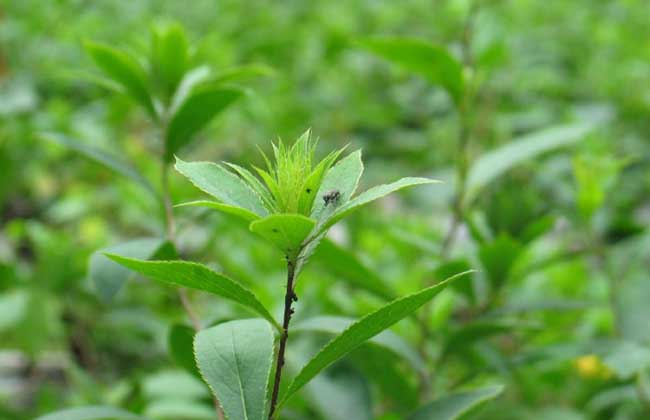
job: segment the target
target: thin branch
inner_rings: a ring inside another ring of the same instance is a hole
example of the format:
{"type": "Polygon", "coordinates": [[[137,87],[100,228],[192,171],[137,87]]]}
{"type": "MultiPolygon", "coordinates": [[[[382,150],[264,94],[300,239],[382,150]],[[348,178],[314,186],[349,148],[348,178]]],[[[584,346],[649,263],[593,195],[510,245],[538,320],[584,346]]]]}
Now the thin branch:
{"type": "MultiPolygon", "coordinates": [[[[457,179],[457,191],[452,202],[452,218],[449,228],[444,237],[441,247],[440,256],[442,261],[448,260],[466,214],[465,210],[466,180],[470,162],[468,148],[472,136],[473,125],[470,119],[470,111],[474,101],[474,97],[470,91],[470,86],[467,84],[458,108],[459,129],[458,140],[458,162],[456,175],[457,179]]],[[[479,7],[479,2],[475,0],[472,4],[464,24],[461,42],[461,49],[463,66],[471,70],[474,66],[474,61],[472,55],[472,44],[474,20],[479,7]]],[[[420,338],[417,348],[421,356],[426,360],[430,359],[428,345],[432,337],[429,325],[429,320],[432,308],[432,301],[428,301],[423,307],[419,319],[420,338]]],[[[419,386],[420,395],[425,398],[431,398],[432,375],[421,375],[419,386]]]]}
{"type": "MultiPolygon", "coordinates": [[[[169,165],[164,160],[161,164],[161,178],[162,196],[165,225],[165,229],[167,240],[173,244],[176,250],[176,225],[173,213],[173,206],[171,198],[169,180],[169,165]]],[[[184,288],[178,288],[177,291],[180,302],[190,321],[195,332],[201,331],[201,323],[200,318],[192,306],[186,291],[184,288]]],[[[213,394],[213,402],[218,420],[225,420],[225,416],[223,410],[217,397],[213,394]]]]}
{"type": "Polygon", "coordinates": [[[171,198],[169,182],[169,165],[164,161],[161,166],[161,173],[162,195],[166,234],[167,238],[172,244],[176,245],[176,226],[173,211],[173,206],[171,198]]]}
{"type": "Polygon", "coordinates": [[[637,373],[636,384],[636,389],[639,399],[643,406],[645,411],[650,413],[650,392],[645,374],[642,370],[637,373]]]}
{"type": "Polygon", "coordinates": [[[285,351],[289,333],[289,325],[294,312],[293,303],[298,300],[294,290],[295,272],[295,262],[291,260],[287,259],[287,286],[285,296],[283,323],[283,332],[280,338],[280,343],[277,357],[275,375],[270,407],[269,420],[272,420],[274,416],[278,398],[281,379],[282,369],[285,363],[285,351]]]}

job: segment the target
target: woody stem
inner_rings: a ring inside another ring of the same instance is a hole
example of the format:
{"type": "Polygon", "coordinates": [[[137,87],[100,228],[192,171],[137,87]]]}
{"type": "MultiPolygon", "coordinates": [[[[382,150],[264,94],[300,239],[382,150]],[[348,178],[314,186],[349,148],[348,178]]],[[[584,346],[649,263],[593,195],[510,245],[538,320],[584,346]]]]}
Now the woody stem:
{"type": "Polygon", "coordinates": [[[277,404],[281,379],[282,369],[285,363],[285,351],[289,333],[289,324],[294,311],[292,307],[293,302],[297,301],[297,297],[294,291],[295,269],[295,262],[287,259],[287,287],[285,295],[284,313],[283,320],[283,331],[281,335],[279,349],[277,357],[275,375],[270,407],[269,420],[273,420],[277,404]]]}

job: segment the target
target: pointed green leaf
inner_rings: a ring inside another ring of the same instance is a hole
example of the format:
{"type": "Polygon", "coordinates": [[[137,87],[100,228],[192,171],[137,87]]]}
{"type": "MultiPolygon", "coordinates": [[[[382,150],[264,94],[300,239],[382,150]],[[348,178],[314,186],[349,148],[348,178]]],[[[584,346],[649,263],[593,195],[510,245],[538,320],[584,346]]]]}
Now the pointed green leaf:
{"type": "Polygon", "coordinates": [[[446,89],[457,104],[461,102],[464,89],[463,68],[460,62],[456,59],[444,48],[421,40],[402,38],[376,38],[362,41],[361,46],[367,50],[407,70],[415,73],[425,78],[433,84],[440,85],[446,89]]]}
{"type": "Polygon", "coordinates": [[[285,402],[315,376],[328,366],[365,342],[412,313],[430,300],[447,286],[450,281],[468,273],[462,273],[449,279],[411,295],[398,299],[367,315],[351,325],[338,336],[331,341],[315,356],[301,370],[291,383],[280,401],[285,402]]]}
{"type": "Polygon", "coordinates": [[[184,103],[190,93],[192,93],[194,88],[199,85],[202,84],[208,80],[211,74],[211,69],[207,66],[200,66],[186,72],[183,78],[180,82],[170,102],[169,111],[170,115],[174,115],[182,103],[184,103]]]}
{"type": "Polygon", "coordinates": [[[499,396],[503,392],[504,386],[494,386],[484,388],[461,392],[448,395],[437,399],[421,408],[408,419],[410,420],[453,420],[458,419],[472,409],[477,407],[499,396]]]}
{"type": "Polygon", "coordinates": [[[478,256],[485,270],[487,278],[494,291],[498,290],[508,281],[511,270],[523,250],[522,246],[517,240],[513,239],[507,234],[502,234],[494,240],[483,244],[479,247],[478,256]]]}
{"type": "Polygon", "coordinates": [[[171,397],[158,399],[147,402],[145,412],[145,414],[153,419],[160,420],[215,420],[215,408],[204,401],[198,400],[177,398],[171,397]]]}
{"type": "Polygon", "coordinates": [[[329,271],[336,275],[339,280],[347,283],[355,287],[369,292],[384,299],[391,300],[396,297],[395,293],[382,277],[378,273],[367,266],[349,250],[345,249],[326,238],[320,244],[314,256],[315,260],[326,266],[329,271]]]}
{"type": "Polygon", "coordinates": [[[39,417],[34,420],[146,420],[145,418],[117,408],[106,406],[85,406],[63,410],[39,417]]]}
{"type": "Polygon", "coordinates": [[[158,118],[149,90],[146,73],[142,67],[135,58],[123,51],[119,50],[107,45],[89,41],[85,43],[86,49],[93,60],[100,69],[109,77],[124,88],[125,92],[127,93],[142,106],[154,119],[158,118]]]}
{"type": "Polygon", "coordinates": [[[318,233],[323,232],[352,212],[369,203],[385,196],[391,193],[410,186],[435,183],[440,181],[425,178],[407,177],[390,184],[386,184],[373,187],[337,208],[329,218],[328,218],[319,226],[318,233]]]}
{"type": "Polygon", "coordinates": [[[104,254],[109,253],[139,259],[147,259],[152,257],[164,244],[165,240],[158,238],[141,238],[104,248],[93,253],[89,262],[89,276],[92,281],[101,300],[106,303],[110,302],[133,273],[128,269],[106,257],[104,254]]]}
{"type": "Polygon", "coordinates": [[[275,203],[273,197],[271,193],[258,178],[254,176],[251,172],[244,168],[235,164],[224,162],[224,163],[238,173],[243,180],[259,195],[262,200],[265,207],[270,211],[275,208],[275,203]]]}
{"type": "Polygon", "coordinates": [[[340,149],[332,152],[318,163],[304,182],[298,202],[298,213],[303,214],[311,214],[313,206],[325,176],[334,162],[343,151],[345,149],[340,149]]]}
{"type": "Polygon", "coordinates": [[[108,257],[128,268],[157,281],[168,284],[205,291],[233,301],[246,307],[265,318],[281,331],[282,329],[264,306],[252,292],[238,283],[223,275],[215,272],[201,264],[183,261],[146,261],[123,257],[112,254],[107,254],[108,257]]]}
{"type": "Polygon", "coordinates": [[[175,153],[190,142],[193,136],[219,114],[243,95],[243,91],[232,88],[225,88],[218,84],[206,83],[195,87],[170,118],[166,133],[166,158],[171,161],[175,153]]]}
{"type": "Polygon", "coordinates": [[[27,290],[15,288],[0,293],[0,308],[2,308],[2,317],[0,317],[0,333],[14,330],[21,321],[26,317],[30,302],[30,297],[27,290]]]}
{"type": "Polygon", "coordinates": [[[100,88],[121,94],[125,94],[123,87],[112,79],[108,78],[108,77],[93,71],[74,69],[64,69],[60,71],[61,78],[62,78],[71,82],[82,82],[95,85],[100,88]]]}
{"type": "Polygon", "coordinates": [[[258,234],[272,243],[287,255],[292,256],[296,255],[304,241],[313,229],[316,223],[315,221],[299,214],[273,214],[262,219],[252,222],[250,226],[251,231],[258,234]]]}
{"type": "Polygon", "coordinates": [[[216,83],[225,83],[246,81],[260,77],[270,76],[274,74],[274,70],[270,67],[263,65],[246,65],[231,68],[219,73],[213,78],[211,80],[216,83]]]}
{"type": "Polygon", "coordinates": [[[372,407],[371,388],[368,378],[356,369],[341,368],[315,378],[305,388],[305,394],[311,407],[320,414],[319,418],[333,420],[353,419],[358,420],[373,420],[372,407]]]}
{"type": "Polygon", "coordinates": [[[268,404],[266,396],[273,363],[275,338],[273,332],[267,323],[259,319],[248,319],[227,322],[199,332],[195,338],[194,347],[197,363],[203,377],[219,400],[226,416],[230,420],[266,420],[268,416],[268,404]]]}
{"type": "Polygon", "coordinates": [[[586,134],[594,128],[592,124],[578,123],[550,128],[521,137],[483,155],[472,164],[468,173],[466,188],[468,201],[475,197],[482,188],[512,168],[547,152],[573,144],[583,139],[586,134]]]}
{"type": "Polygon", "coordinates": [[[172,96],[182,79],[189,65],[189,47],[186,35],[182,26],[176,23],[161,25],[152,29],[152,57],[153,71],[167,98],[172,96]]]}
{"type": "Polygon", "coordinates": [[[452,354],[459,353],[468,348],[470,348],[473,343],[493,336],[507,333],[514,330],[521,331],[529,329],[532,326],[521,321],[514,322],[505,320],[480,320],[467,323],[455,328],[448,333],[443,351],[444,354],[452,354]]]}
{"type": "Polygon", "coordinates": [[[211,162],[185,162],[177,158],[175,167],[178,171],[189,179],[195,186],[216,198],[223,203],[228,205],[242,208],[260,216],[264,216],[268,213],[262,203],[260,198],[241,178],[219,165],[211,162]]]}
{"type": "Polygon", "coordinates": [[[195,335],[194,329],[185,325],[177,324],[170,327],[167,343],[170,356],[175,363],[193,375],[200,376],[200,375],[193,352],[193,343],[195,335]]]}
{"type": "Polygon", "coordinates": [[[233,215],[243,219],[250,222],[256,220],[260,219],[260,216],[246,209],[214,201],[200,200],[199,201],[195,201],[183,203],[175,205],[175,207],[189,207],[193,206],[200,207],[206,207],[214,209],[224,213],[233,215]]]}
{"type": "MultiPolygon", "coordinates": [[[[380,392],[379,399],[386,407],[394,407],[402,412],[411,412],[413,408],[418,406],[418,393],[416,385],[412,379],[411,375],[405,375],[398,357],[378,346],[364,346],[350,353],[350,363],[354,366],[362,371],[364,375],[371,383],[377,387],[380,392]]],[[[320,377],[317,377],[306,386],[308,387],[320,377]]],[[[399,416],[397,420],[402,419],[399,416]]]]}
{"type": "Polygon", "coordinates": [[[137,184],[143,187],[151,193],[155,194],[155,190],[149,182],[134,168],[127,163],[122,161],[118,156],[115,156],[103,150],[58,133],[43,133],[38,136],[43,139],[63,146],[101,164],[107,168],[133,181],[137,184]]]}
{"type": "MultiPolygon", "coordinates": [[[[425,369],[425,363],[414,348],[398,335],[389,330],[385,330],[367,341],[388,350],[411,363],[414,368],[421,371],[425,369]]],[[[351,326],[356,320],[351,318],[336,316],[317,316],[296,323],[291,329],[292,333],[303,331],[319,332],[338,335],[351,326]]]]}
{"type": "Polygon", "coordinates": [[[350,154],[342,159],[327,172],[318,191],[317,196],[312,208],[311,217],[317,220],[320,218],[325,206],[325,202],[322,197],[329,192],[335,190],[339,192],[339,205],[343,205],[347,203],[356,190],[364,169],[363,163],[361,157],[361,149],[350,154]]]}

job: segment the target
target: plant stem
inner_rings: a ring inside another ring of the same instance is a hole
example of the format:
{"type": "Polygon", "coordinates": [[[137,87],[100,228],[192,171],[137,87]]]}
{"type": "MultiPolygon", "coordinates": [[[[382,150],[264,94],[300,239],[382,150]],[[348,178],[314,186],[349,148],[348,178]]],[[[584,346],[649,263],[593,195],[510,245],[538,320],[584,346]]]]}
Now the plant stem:
{"type": "Polygon", "coordinates": [[[166,233],[167,239],[175,245],[176,228],[175,221],[173,214],[173,207],[170,193],[169,182],[169,163],[163,162],[161,166],[161,177],[163,208],[164,212],[166,233]]]}
{"type": "MultiPolygon", "coordinates": [[[[173,206],[171,198],[169,183],[169,165],[164,160],[161,164],[161,178],[162,196],[165,224],[165,228],[167,240],[172,243],[176,250],[176,225],[173,213],[173,206]]],[[[195,332],[200,331],[201,327],[200,319],[192,307],[188,296],[186,290],[178,287],[177,291],[180,301],[190,321],[195,332]]],[[[218,420],[225,420],[225,416],[219,401],[217,397],[213,395],[213,401],[218,420]]]]}
{"type": "Polygon", "coordinates": [[[280,341],[279,349],[277,357],[275,375],[270,407],[269,420],[273,419],[275,412],[279,392],[282,370],[285,363],[285,351],[289,333],[289,324],[294,311],[292,307],[293,302],[297,301],[297,297],[294,291],[295,269],[295,262],[287,258],[287,286],[285,296],[283,323],[283,330],[280,341]]]}
{"type": "Polygon", "coordinates": [[[637,372],[636,385],[636,390],[640,401],[641,401],[644,411],[650,413],[650,398],[649,393],[648,386],[645,373],[642,371],[637,372]]]}
{"type": "MultiPolygon", "coordinates": [[[[169,165],[163,161],[161,173],[162,197],[164,210],[166,233],[167,240],[173,244],[176,249],[176,225],[173,213],[173,207],[170,193],[169,182],[169,165]]],[[[179,288],[178,291],[179,298],[185,311],[193,326],[196,332],[201,329],[200,319],[191,306],[190,302],[185,289],[179,288]]]]}
{"type": "MultiPolygon", "coordinates": [[[[456,174],[458,189],[453,199],[452,206],[452,216],[450,226],[443,239],[440,252],[440,258],[443,263],[448,260],[462,223],[465,217],[465,205],[466,183],[470,160],[468,148],[472,134],[473,126],[470,117],[470,112],[474,99],[468,83],[458,106],[459,131],[458,138],[458,162],[456,174]]],[[[464,67],[472,71],[474,66],[474,62],[471,52],[474,19],[478,10],[479,2],[477,1],[472,3],[470,10],[464,24],[461,42],[462,59],[464,67]]],[[[423,307],[418,318],[418,324],[420,331],[420,338],[417,348],[419,353],[425,360],[430,359],[428,344],[432,338],[429,323],[433,302],[429,301],[423,307]]],[[[419,389],[421,397],[428,399],[432,397],[432,375],[421,375],[419,383],[419,389]]],[[[436,361],[433,371],[437,368],[439,361],[436,361]]]]}

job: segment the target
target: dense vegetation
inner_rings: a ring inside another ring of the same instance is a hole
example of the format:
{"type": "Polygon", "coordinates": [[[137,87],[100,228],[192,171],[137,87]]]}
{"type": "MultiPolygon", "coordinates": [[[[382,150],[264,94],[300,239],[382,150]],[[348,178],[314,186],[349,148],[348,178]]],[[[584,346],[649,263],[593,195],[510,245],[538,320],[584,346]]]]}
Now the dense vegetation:
{"type": "Polygon", "coordinates": [[[483,419],[650,419],[650,47],[650,9],[644,0],[507,1],[487,0],[301,2],[8,0],[0,3],[0,420],[60,420],[345,419],[408,420],[483,419]]]}

